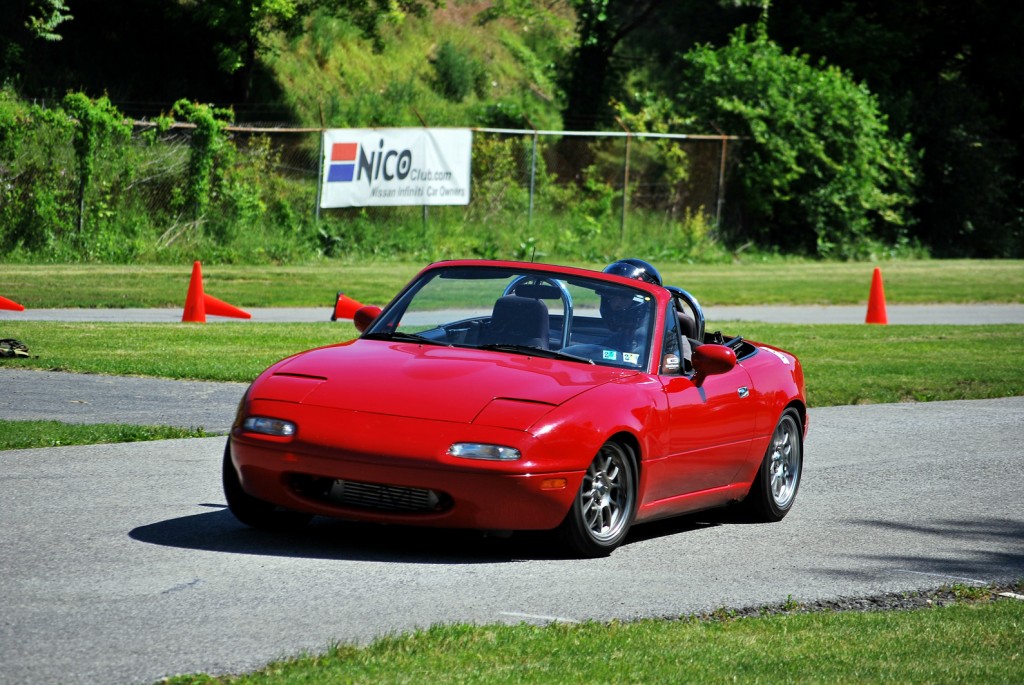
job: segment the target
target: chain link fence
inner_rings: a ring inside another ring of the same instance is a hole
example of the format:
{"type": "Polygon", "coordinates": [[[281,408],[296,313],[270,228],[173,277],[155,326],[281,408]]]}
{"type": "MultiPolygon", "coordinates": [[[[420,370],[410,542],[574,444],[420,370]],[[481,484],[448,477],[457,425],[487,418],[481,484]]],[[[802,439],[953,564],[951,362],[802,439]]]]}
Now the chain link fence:
{"type": "MultiPolygon", "coordinates": [[[[469,221],[488,219],[513,207],[522,220],[531,225],[535,216],[557,209],[557,199],[542,197],[554,185],[581,187],[603,185],[610,195],[613,212],[624,234],[632,211],[657,213],[669,220],[681,220],[688,214],[702,213],[715,224],[720,224],[725,206],[727,180],[734,164],[738,137],[671,134],[544,131],[474,128],[473,183],[470,205],[458,209],[469,221]]],[[[268,137],[277,153],[274,166],[277,173],[309,182],[313,193],[322,175],[320,143],[321,130],[315,129],[235,128],[229,129],[242,152],[250,151],[253,138],[268,137]]],[[[314,211],[341,218],[353,214],[387,217],[396,208],[368,207],[314,211]]]]}
{"type": "Polygon", "coordinates": [[[722,224],[738,142],[736,137],[482,129],[474,129],[470,204],[451,207],[378,207],[319,209],[316,198],[321,175],[321,130],[249,126],[227,128],[223,147],[213,151],[209,183],[197,193],[196,129],[182,123],[158,132],[152,123],[135,122],[129,142],[105,145],[97,149],[87,188],[83,188],[70,133],[24,141],[14,158],[0,160],[0,239],[9,247],[38,252],[73,237],[81,258],[122,260],[159,257],[160,251],[209,252],[210,246],[248,245],[246,249],[265,250],[270,260],[297,257],[306,248],[331,257],[359,251],[433,258],[465,256],[534,258],[541,254],[596,259],[635,244],[641,254],[677,257],[685,241],[705,239],[722,224]],[[443,241],[451,255],[436,248],[443,241]]]}

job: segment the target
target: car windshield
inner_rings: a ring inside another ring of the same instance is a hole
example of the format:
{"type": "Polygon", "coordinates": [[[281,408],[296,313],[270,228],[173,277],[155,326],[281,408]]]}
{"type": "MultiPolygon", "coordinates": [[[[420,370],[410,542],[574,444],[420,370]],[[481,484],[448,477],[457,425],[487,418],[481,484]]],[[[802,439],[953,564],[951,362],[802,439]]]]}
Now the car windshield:
{"type": "Polygon", "coordinates": [[[580,277],[548,272],[482,266],[476,267],[454,266],[427,271],[384,311],[364,334],[364,338],[414,341],[419,343],[468,347],[566,359],[574,362],[637,369],[647,368],[656,305],[651,295],[641,290],[595,278],[580,277]]]}

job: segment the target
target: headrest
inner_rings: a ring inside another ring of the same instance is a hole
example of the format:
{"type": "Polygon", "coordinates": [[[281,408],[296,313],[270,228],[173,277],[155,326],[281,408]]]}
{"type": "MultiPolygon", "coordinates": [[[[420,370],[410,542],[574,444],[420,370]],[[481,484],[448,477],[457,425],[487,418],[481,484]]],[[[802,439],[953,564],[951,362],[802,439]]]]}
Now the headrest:
{"type": "Polygon", "coordinates": [[[514,292],[517,296],[545,300],[556,300],[561,299],[561,292],[557,287],[543,284],[521,284],[516,287],[514,292]]]}

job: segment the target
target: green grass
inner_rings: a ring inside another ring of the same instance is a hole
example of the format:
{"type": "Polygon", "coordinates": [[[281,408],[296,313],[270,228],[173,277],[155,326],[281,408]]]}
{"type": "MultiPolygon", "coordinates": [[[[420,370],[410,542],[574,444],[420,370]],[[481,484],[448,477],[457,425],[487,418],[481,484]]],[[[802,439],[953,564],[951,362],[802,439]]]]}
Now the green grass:
{"type": "MultiPolygon", "coordinates": [[[[984,398],[1024,395],[1024,325],[958,326],[918,325],[885,326],[734,323],[723,326],[724,332],[782,347],[798,355],[804,366],[810,406],[984,398]]],[[[3,326],[3,337],[15,337],[28,345],[32,359],[0,359],[0,367],[62,370],[66,371],[188,379],[249,382],[272,362],[308,348],[354,339],[356,332],[351,323],[275,323],[229,322],[214,324],[148,324],[21,322],[10,321],[3,326]]]]}
{"type": "Polygon", "coordinates": [[[340,683],[400,684],[433,682],[478,684],[505,683],[739,683],[1018,683],[1024,681],[1024,601],[1003,600],[898,612],[840,613],[828,611],[730,620],[639,621],[626,623],[534,626],[439,626],[407,635],[382,638],[364,648],[337,646],[324,654],[275,663],[255,673],[235,677],[179,676],[166,681],[172,685],[340,683]]]}
{"type": "Polygon", "coordinates": [[[898,326],[769,324],[740,322],[726,325],[725,331],[784,348],[798,356],[804,367],[808,399],[811,406],[828,406],[873,403],[975,399],[1024,395],[1024,325],[952,326],[928,325],[898,326]]]}
{"type": "Polygon", "coordinates": [[[16,421],[0,420],[0,450],[22,449],[74,445],[132,442],[183,438],[208,437],[215,435],[200,428],[186,429],[164,426],[143,426],[112,424],[68,424],[56,421],[16,421]]]}
{"type": "MultiPolygon", "coordinates": [[[[680,285],[691,291],[705,305],[814,304],[819,305],[866,304],[874,265],[865,263],[812,262],[781,259],[730,265],[690,265],[679,263],[656,263],[667,283],[680,285]]],[[[302,266],[203,265],[205,292],[240,307],[274,307],[291,306],[324,307],[326,319],[338,290],[366,304],[384,305],[425,264],[404,262],[354,263],[328,261],[302,266]]],[[[191,263],[178,266],[54,265],[0,264],[0,294],[29,308],[160,307],[183,308],[192,267],[191,263]]],[[[970,260],[891,261],[881,264],[888,304],[984,302],[989,303],[1024,302],[1024,261],[970,260]]],[[[573,265],[599,269],[605,264],[579,263],[573,265]]]]}
{"type": "Polygon", "coordinates": [[[4,336],[18,339],[28,345],[32,358],[0,359],[0,367],[42,369],[129,376],[151,376],[178,379],[249,382],[271,363],[302,350],[352,339],[358,335],[351,323],[271,323],[231,322],[212,324],[136,324],[40,322],[9,322],[3,328],[4,336]]]}

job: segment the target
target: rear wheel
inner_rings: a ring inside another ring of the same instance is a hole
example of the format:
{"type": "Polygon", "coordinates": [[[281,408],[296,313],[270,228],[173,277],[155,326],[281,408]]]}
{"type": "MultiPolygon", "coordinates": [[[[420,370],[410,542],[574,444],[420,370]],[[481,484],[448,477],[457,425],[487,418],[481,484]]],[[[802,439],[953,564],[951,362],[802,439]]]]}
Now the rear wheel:
{"type": "Polygon", "coordinates": [[[560,528],[561,537],[577,555],[584,557],[596,557],[607,556],[623,541],[633,521],[637,505],[637,472],[634,452],[627,446],[613,442],[603,445],[587,470],[580,488],[567,515],[560,528]]]}
{"type": "Polygon", "coordinates": [[[230,441],[225,448],[222,469],[223,487],[229,510],[241,522],[254,528],[281,531],[299,529],[311,520],[312,515],[285,509],[247,494],[243,489],[236,470],[231,460],[230,441]]]}
{"type": "Polygon", "coordinates": [[[793,505],[798,489],[802,472],[802,433],[800,420],[795,410],[789,409],[781,417],[776,427],[750,491],[744,502],[747,512],[752,520],[763,522],[775,522],[784,518],[793,505]]]}

